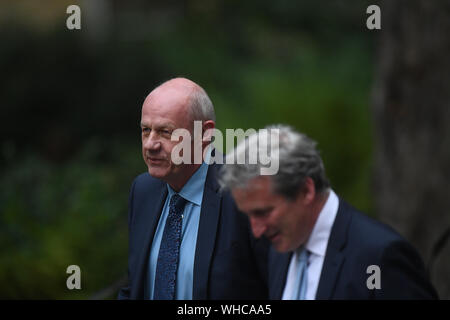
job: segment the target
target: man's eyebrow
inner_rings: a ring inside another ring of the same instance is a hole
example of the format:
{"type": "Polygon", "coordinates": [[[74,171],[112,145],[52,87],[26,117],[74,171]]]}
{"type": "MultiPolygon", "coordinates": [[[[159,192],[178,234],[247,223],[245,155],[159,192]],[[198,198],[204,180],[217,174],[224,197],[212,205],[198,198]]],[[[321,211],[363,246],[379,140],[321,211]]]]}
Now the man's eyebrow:
{"type": "MultiPolygon", "coordinates": [[[[158,124],[154,125],[158,130],[166,128],[169,129],[174,129],[177,127],[170,123],[161,123],[163,124],[158,124]]],[[[142,123],[140,124],[141,128],[145,128],[150,127],[146,124],[142,123]]]]}

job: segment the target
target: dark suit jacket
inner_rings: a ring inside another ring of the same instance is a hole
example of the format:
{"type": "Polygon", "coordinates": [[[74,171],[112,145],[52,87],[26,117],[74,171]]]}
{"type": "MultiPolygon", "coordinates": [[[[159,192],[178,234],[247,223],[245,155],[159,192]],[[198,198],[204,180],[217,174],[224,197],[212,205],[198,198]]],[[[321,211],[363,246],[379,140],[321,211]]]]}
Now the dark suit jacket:
{"type": "MultiPolygon", "coordinates": [[[[216,178],[219,165],[214,164],[209,166],[206,179],[201,210],[195,255],[193,287],[193,299],[268,299],[267,276],[267,261],[268,247],[267,242],[256,240],[252,237],[248,221],[244,214],[238,211],[234,201],[228,192],[221,193],[216,178]]],[[[129,286],[119,291],[119,299],[143,299],[148,269],[149,256],[151,245],[167,194],[166,183],[152,177],[147,172],[137,177],[132,184],[129,200],[129,247],[128,270],[129,286]]]]}
{"type": "MultiPolygon", "coordinates": [[[[341,199],[339,199],[339,208],[331,232],[316,294],[316,299],[428,299],[437,298],[436,292],[430,283],[423,264],[417,252],[402,237],[389,227],[370,218],[359,212],[341,199]],[[381,288],[369,290],[366,283],[373,272],[367,273],[367,268],[370,264],[380,266],[381,288]]],[[[281,299],[285,284],[290,260],[292,254],[281,254],[271,249],[269,256],[269,290],[271,299],[281,299]]]]}

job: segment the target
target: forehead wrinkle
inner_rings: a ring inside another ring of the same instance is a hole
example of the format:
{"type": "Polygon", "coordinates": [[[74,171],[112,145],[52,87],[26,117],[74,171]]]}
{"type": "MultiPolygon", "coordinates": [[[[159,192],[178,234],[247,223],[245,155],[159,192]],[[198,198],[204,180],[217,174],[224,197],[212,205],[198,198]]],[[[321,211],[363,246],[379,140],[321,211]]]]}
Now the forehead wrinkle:
{"type": "MultiPolygon", "coordinates": [[[[185,112],[189,109],[191,104],[190,101],[193,93],[195,89],[191,88],[192,89],[185,88],[182,90],[178,90],[178,88],[167,87],[169,88],[158,88],[151,92],[144,102],[144,110],[145,106],[160,108],[162,110],[164,110],[162,105],[168,103],[177,105],[181,109],[185,112]]],[[[165,113],[170,113],[174,108],[168,108],[165,113]]]]}
{"type": "Polygon", "coordinates": [[[182,113],[182,114],[187,112],[189,96],[185,95],[178,95],[175,97],[170,97],[170,91],[167,93],[169,96],[161,96],[162,92],[156,96],[152,93],[146,100],[142,108],[141,118],[148,117],[152,114],[158,118],[165,118],[169,120],[177,119],[177,114],[182,113]]]}
{"type": "Polygon", "coordinates": [[[185,78],[175,78],[164,83],[152,91],[146,98],[143,104],[142,112],[142,116],[144,116],[144,112],[146,112],[148,108],[154,109],[155,108],[160,108],[158,116],[165,117],[169,119],[176,119],[176,114],[180,113],[187,116],[185,117],[184,124],[179,126],[185,127],[190,131],[192,131],[194,126],[193,120],[195,115],[192,106],[192,100],[195,92],[203,90],[199,85],[185,78]],[[164,104],[168,103],[178,107],[172,108],[164,108],[164,104]]]}
{"type": "Polygon", "coordinates": [[[169,120],[156,121],[154,122],[142,120],[141,123],[141,127],[152,127],[155,129],[160,129],[165,128],[174,129],[177,127],[169,120]]]}

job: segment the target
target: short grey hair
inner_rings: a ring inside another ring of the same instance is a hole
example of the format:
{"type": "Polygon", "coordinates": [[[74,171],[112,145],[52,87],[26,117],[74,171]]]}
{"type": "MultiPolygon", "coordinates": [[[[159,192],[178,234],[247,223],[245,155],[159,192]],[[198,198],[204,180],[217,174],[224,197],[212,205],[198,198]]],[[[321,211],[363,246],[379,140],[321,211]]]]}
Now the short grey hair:
{"type": "MultiPolygon", "coordinates": [[[[278,149],[279,163],[279,170],[275,175],[269,176],[273,183],[274,192],[290,200],[294,200],[303,186],[307,177],[309,177],[314,181],[315,187],[317,193],[322,193],[328,190],[330,185],[325,173],[323,162],[316,147],[317,143],[306,135],[295,131],[292,127],[285,125],[271,125],[263,128],[270,131],[277,128],[279,137],[278,149]]],[[[240,164],[230,163],[224,164],[221,170],[221,175],[219,179],[219,183],[223,189],[245,188],[249,181],[260,176],[260,169],[262,165],[259,161],[257,164],[240,164]]],[[[245,143],[245,148],[247,152],[250,150],[258,150],[265,143],[257,143],[261,136],[260,134],[257,138],[250,136],[240,142],[240,144],[245,143]],[[249,145],[253,143],[258,145],[256,149],[249,145]]],[[[228,156],[232,157],[239,147],[243,147],[239,145],[230,152],[228,156]]]]}
{"type": "Polygon", "coordinates": [[[203,120],[201,121],[211,120],[216,121],[215,113],[213,104],[209,97],[203,88],[199,86],[192,91],[190,98],[190,106],[193,120],[203,120]]]}

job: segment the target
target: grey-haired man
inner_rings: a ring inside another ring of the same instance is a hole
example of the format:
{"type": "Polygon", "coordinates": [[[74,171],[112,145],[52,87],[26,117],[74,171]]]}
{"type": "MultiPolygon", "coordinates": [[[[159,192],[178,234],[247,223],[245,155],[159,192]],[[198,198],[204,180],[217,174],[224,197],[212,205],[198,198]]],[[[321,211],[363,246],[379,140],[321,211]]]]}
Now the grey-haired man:
{"type": "Polygon", "coordinates": [[[320,155],[313,140],[285,125],[268,127],[248,138],[227,155],[227,159],[253,154],[268,146],[272,156],[278,157],[279,169],[275,175],[261,175],[261,164],[233,164],[229,161],[224,165],[220,182],[223,188],[230,189],[239,209],[248,216],[254,236],[268,238],[272,244],[269,261],[269,294],[272,299],[302,300],[323,299],[432,299],[438,296],[429,281],[420,257],[410,244],[392,229],[364,215],[338,197],[330,187],[320,155]],[[264,135],[260,133],[265,130],[270,133],[264,135]]]}

